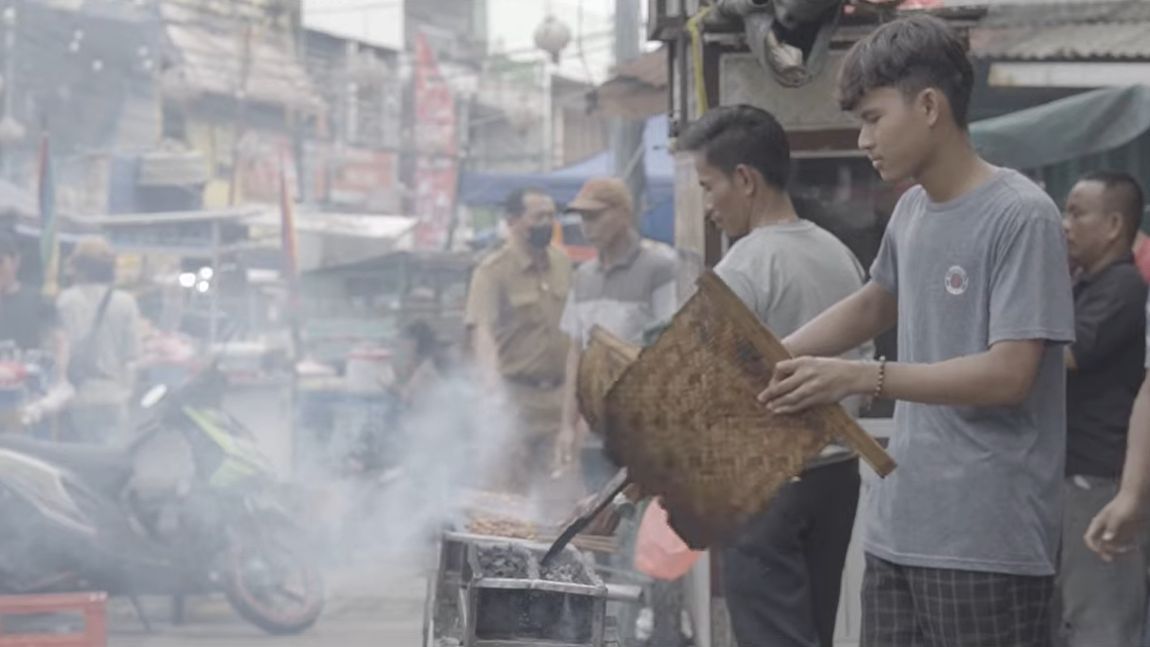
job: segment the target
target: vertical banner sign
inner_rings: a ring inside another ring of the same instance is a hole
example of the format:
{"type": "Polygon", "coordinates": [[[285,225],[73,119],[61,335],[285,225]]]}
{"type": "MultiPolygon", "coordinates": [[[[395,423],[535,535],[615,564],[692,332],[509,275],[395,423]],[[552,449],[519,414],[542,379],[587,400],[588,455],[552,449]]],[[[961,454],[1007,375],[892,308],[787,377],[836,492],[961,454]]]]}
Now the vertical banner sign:
{"type": "Polygon", "coordinates": [[[421,249],[443,249],[448,239],[448,232],[455,207],[458,169],[458,147],[456,106],[450,87],[440,72],[435,56],[424,34],[418,33],[415,39],[415,82],[414,97],[417,157],[415,167],[415,209],[419,222],[415,232],[415,246],[421,249]]]}

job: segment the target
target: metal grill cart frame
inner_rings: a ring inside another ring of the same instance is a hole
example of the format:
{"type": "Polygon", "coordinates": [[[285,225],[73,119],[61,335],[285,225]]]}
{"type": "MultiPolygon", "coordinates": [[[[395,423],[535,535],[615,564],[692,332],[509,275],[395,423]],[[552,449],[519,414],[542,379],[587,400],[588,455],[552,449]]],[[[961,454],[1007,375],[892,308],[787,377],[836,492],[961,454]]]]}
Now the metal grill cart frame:
{"type": "Polygon", "coordinates": [[[577,566],[579,583],[543,580],[539,561],[550,546],[530,541],[448,531],[442,535],[435,572],[429,579],[425,609],[424,647],[604,647],[608,590],[583,552],[569,546],[558,559],[577,566]],[[480,551],[491,548],[504,548],[526,559],[526,578],[491,577],[484,574],[478,556],[480,551]],[[557,608],[570,611],[565,633],[552,623],[541,625],[532,622],[532,612],[540,612],[545,617],[552,617],[557,608]],[[508,607],[515,611],[508,616],[508,607]]]}

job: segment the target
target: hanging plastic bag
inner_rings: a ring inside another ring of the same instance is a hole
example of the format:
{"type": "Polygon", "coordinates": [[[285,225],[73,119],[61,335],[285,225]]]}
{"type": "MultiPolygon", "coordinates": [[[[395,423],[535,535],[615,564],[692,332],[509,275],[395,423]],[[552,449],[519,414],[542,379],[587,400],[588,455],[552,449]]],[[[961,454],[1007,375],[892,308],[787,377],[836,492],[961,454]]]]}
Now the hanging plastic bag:
{"type": "Polygon", "coordinates": [[[647,507],[640,522],[635,549],[635,566],[638,571],[655,579],[666,581],[674,581],[684,576],[701,556],[702,552],[691,550],[669,525],[667,512],[662,506],[659,500],[655,498],[647,507]]]}

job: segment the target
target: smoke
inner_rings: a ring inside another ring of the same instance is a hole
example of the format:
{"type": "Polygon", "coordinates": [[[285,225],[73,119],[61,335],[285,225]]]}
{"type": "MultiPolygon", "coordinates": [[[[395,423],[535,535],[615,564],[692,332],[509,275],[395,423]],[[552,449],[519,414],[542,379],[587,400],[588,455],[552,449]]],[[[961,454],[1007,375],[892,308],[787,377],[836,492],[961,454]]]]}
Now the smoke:
{"type": "MultiPolygon", "coordinates": [[[[308,446],[296,447],[297,466],[293,481],[320,495],[316,507],[320,514],[316,524],[325,534],[323,563],[361,575],[402,561],[427,559],[438,535],[444,528],[466,522],[465,512],[479,491],[491,491],[507,470],[524,468],[507,462],[513,458],[509,448],[520,438],[516,415],[505,394],[489,387],[474,369],[457,368],[414,397],[414,401],[374,432],[381,434],[380,466],[360,472],[350,468],[346,458],[356,453],[355,422],[351,423],[352,433],[337,433],[324,447],[308,446]]],[[[554,522],[554,516],[571,510],[565,497],[556,497],[549,483],[539,483],[520,506],[499,512],[525,522],[554,522]]],[[[378,420],[362,420],[364,427],[380,426],[378,420]]]]}

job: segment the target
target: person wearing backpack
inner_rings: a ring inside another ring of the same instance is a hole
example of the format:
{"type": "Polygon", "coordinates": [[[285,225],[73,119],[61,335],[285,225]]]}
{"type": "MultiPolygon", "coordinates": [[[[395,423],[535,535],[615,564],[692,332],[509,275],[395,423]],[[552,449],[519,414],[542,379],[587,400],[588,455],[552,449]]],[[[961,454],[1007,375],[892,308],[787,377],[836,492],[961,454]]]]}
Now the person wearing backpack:
{"type": "Polygon", "coordinates": [[[133,390],[135,374],[134,367],[140,351],[140,316],[137,302],[131,294],[115,288],[116,255],[104,239],[95,238],[79,242],[67,262],[74,283],[59,295],[57,302],[58,315],[69,344],[69,357],[66,375],[77,392],[66,414],[63,436],[66,440],[102,444],[112,442],[127,435],[127,405],[133,390]]]}

